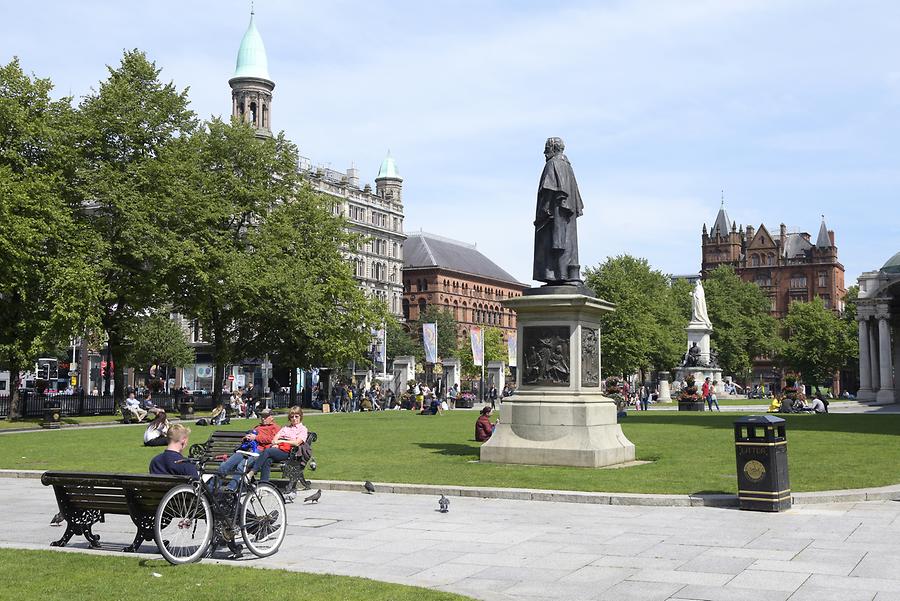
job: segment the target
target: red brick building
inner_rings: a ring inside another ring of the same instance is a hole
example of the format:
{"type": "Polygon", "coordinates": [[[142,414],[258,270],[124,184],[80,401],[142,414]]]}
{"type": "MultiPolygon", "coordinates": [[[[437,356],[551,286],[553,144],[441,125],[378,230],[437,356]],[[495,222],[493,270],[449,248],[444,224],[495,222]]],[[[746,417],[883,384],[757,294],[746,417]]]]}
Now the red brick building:
{"type": "Polygon", "coordinates": [[[519,296],[528,286],[521,283],[477,250],[474,245],[421,232],[408,234],[403,249],[404,264],[403,271],[403,315],[408,320],[417,320],[428,306],[435,305],[452,313],[458,323],[460,336],[466,336],[471,326],[495,327],[504,332],[504,340],[508,333],[517,331],[515,313],[499,304],[501,300],[519,296]]]}
{"type": "Polygon", "coordinates": [[[789,232],[783,223],[774,234],[762,223],[757,230],[753,226],[739,227],[730,219],[722,206],[711,229],[704,224],[702,232],[702,276],[722,264],[733,265],[737,274],[745,281],[757,283],[771,298],[772,315],[779,318],[786,316],[790,303],[797,301],[809,301],[816,297],[822,298],[826,305],[836,312],[842,311],[845,293],[844,266],[839,262],[834,231],[828,230],[823,217],[815,242],[807,232],[789,232]]]}

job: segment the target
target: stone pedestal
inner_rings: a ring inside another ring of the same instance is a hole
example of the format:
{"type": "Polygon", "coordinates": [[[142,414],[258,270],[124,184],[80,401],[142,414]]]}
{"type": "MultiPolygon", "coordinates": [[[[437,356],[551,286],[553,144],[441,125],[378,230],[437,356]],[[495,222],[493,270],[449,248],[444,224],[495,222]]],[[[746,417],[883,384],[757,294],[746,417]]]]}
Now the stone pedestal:
{"type": "Polygon", "coordinates": [[[669,372],[662,371],[658,373],[659,384],[658,391],[658,402],[663,403],[671,402],[671,390],[669,380],[669,372]]]}
{"type": "Polygon", "coordinates": [[[505,363],[501,361],[489,361],[486,366],[486,392],[489,391],[491,386],[497,387],[498,395],[502,392],[505,383],[505,363]]]}
{"type": "Polygon", "coordinates": [[[412,379],[415,379],[416,370],[415,361],[415,357],[411,356],[399,356],[394,359],[393,365],[394,383],[395,387],[393,391],[398,397],[407,390],[407,382],[412,379]]]}
{"type": "Polygon", "coordinates": [[[546,290],[503,301],[502,304],[516,311],[518,327],[517,392],[503,404],[502,419],[490,440],[481,447],[482,462],[591,467],[614,465],[634,460],[636,448],[624,435],[616,421],[616,406],[613,400],[603,396],[600,389],[600,316],[615,309],[611,304],[579,293],[564,293],[574,287],[560,286],[551,291],[546,290]]]}
{"type": "Polygon", "coordinates": [[[454,385],[459,386],[461,382],[461,361],[457,358],[448,358],[446,359],[442,359],[442,367],[446,381],[446,389],[449,391],[454,385]]]}

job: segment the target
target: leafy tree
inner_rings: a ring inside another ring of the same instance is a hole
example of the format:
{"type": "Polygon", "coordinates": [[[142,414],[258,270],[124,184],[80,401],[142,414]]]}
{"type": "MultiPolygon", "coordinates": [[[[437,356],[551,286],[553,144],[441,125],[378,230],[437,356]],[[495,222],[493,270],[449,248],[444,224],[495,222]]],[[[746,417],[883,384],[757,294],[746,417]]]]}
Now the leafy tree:
{"type": "Polygon", "coordinates": [[[157,371],[165,365],[167,375],[169,367],[184,367],[194,362],[194,351],[187,342],[185,333],[181,326],[166,313],[156,313],[136,318],[123,327],[126,344],[124,348],[124,364],[130,367],[139,368],[156,367],[157,371]]]}
{"type": "Polygon", "coordinates": [[[754,358],[764,356],[775,357],[780,346],[777,321],[770,314],[770,300],[755,283],[743,282],[731,266],[720,266],[708,274],[703,280],[709,317],[713,325],[711,340],[712,347],[717,351],[720,365],[726,374],[732,374],[746,381],[749,376],[754,358]]]}
{"type": "Polygon", "coordinates": [[[422,325],[426,323],[437,323],[438,345],[437,353],[438,359],[454,357],[458,354],[459,342],[457,321],[449,310],[430,304],[416,322],[410,322],[411,334],[415,343],[415,347],[417,351],[416,360],[421,365],[425,365],[425,360],[422,325]]]}
{"type": "Polygon", "coordinates": [[[168,272],[176,304],[181,311],[198,319],[205,337],[212,347],[215,362],[214,397],[220,396],[226,365],[256,352],[264,354],[269,350],[261,348],[261,340],[274,338],[271,328],[279,313],[269,313],[266,325],[259,311],[283,298],[284,303],[309,301],[314,291],[305,292],[296,289],[307,284],[302,278],[305,266],[297,262],[295,278],[291,278],[277,262],[291,255],[302,256],[307,250],[314,255],[325,244],[332,248],[342,240],[331,238],[330,230],[318,233],[305,226],[301,231],[310,237],[299,240],[296,232],[285,232],[284,241],[274,240],[270,232],[283,230],[296,216],[295,212],[308,209],[314,220],[311,227],[321,223],[321,202],[313,200],[309,192],[301,190],[296,167],[298,158],[296,147],[281,134],[273,138],[257,138],[251,126],[236,120],[230,124],[215,118],[192,136],[185,177],[189,184],[186,190],[180,220],[172,225],[172,232],[180,245],[168,272]],[[284,210],[264,232],[260,232],[278,206],[287,204],[299,194],[299,206],[284,210]],[[300,248],[309,243],[310,249],[300,248]]]}
{"type": "MultiPolygon", "coordinates": [[[[499,361],[508,362],[508,350],[501,330],[493,327],[486,327],[484,330],[484,357],[485,367],[489,361],[499,361]]],[[[462,375],[472,378],[480,378],[482,371],[482,367],[474,365],[474,360],[471,345],[471,340],[466,340],[460,345],[458,354],[460,359],[462,375]]]]}
{"type": "Polygon", "coordinates": [[[858,359],[859,352],[858,339],[857,302],[859,291],[859,285],[853,285],[847,289],[844,299],[844,308],[841,317],[843,323],[846,330],[846,335],[851,342],[849,359],[858,359]]]}
{"type": "MultiPolygon", "coordinates": [[[[331,214],[331,200],[303,185],[291,199],[275,207],[258,226],[250,228],[248,235],[249,264],[253,273],[258,274],[258,293],[251,296],[253,304],[245,310],[256,338],[254,346],[258,353],[269,351],[291,367],[338,366],[362,359],[372,340],[371,332],[381,327],[388,313],[381,299],[367,297],[357,284],[349,264],[344,258],[341,250],[354,244],[357,237],[345,229],[343,220],[331,214]]],[[[291,401],[295,402],[296,370],[291,370],[291,401]]]]}
{"type": "Polygon", "coordinates": [[[685,326],[688,320],[681,314],[665,275],[651,268],[646,259],[622,255],[608,260],[595,268],[586,269],[586,285],[595,291],[599,297],[616,305],[615,312],[605,314],[601,319],[603,364],[608,373],[626,376],[637,371],[652,368],[669,369],[680,361],[686,342],[685,326]]]}
{"type": "MultiPolygon", "coordinates": [[[[118,68],[108,67],[109,77],[80,103],[76,144],[80,155],[77,173],[78,195],[72,202],[80,223],[98,242],[94,257],[103,287],[100,303],[102,325],[107,334],[113,358],[118,361],[124,355],[125,325],[149,309],[162,305],[169,297],[165,276],[174,259],[178,238],[172,235],[172,223],[182,218],[186,204],[183,191],[185,152],[190,135],[196,128],[196,118],[188,107],[187,90],[178,91],[172,83],[164,84],[159,81],[160,70],[139,50],[125,51],[118,68]]],[[[119,401],[125,396],[122,369],[115,371],[115,396],[119,401]]]]}
{"type": "MultiPolygon", "coordinates": [[[[392,361],[399,356],[413,356],[415,357],[424,356],[424,352],[422,348],[421,341],[413,337],[411,332],[404,327],[395,316],[389,315],[386,320],[387,340],[387,355],[388,361],[392,361]]],[[[439,345],[440,343],[440,330],[439,332],[439,345]]]]}
{"type": "Polygon", "coordinates": [[[855,337],[850,336],[845,322],[826,307],[820,298],[816,298],[809,302],[793,302],[784,321],[786,341],[782,348],[783,361],[790,368],[800,373],[808,384],[819,385],[830,382],[834,373],[844,366],[851,355],[855,341],[855,337]]]}
{"type": "Polygon", "coordinates": [[[68,98],[51,101],[52,82],[48,79],[32,79],[21,71],[18,59],[0,68],[0,238],[0,364],[11,372],[10,418],[17,419],[22,416],[19,373],[31,368],[39,354],[69,340],[72,335],[96,323],[97,280],[90,257],[93,239],[74,222],[65,201],[70,184],[73,112],[68,98]]]}

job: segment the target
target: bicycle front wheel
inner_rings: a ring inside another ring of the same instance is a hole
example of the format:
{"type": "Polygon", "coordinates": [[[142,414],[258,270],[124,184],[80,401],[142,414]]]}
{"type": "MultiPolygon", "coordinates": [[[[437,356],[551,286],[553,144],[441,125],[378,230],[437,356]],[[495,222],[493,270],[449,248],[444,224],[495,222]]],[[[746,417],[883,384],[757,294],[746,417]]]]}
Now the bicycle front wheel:
{"type": "Polygon", "coordinates": [[[154,538],[161,553],[170,564],[183,564],[197,561],[205,555],[211,543],[214,530],[213,515],[210,504],[205,495],[189,484],[182,484],[168,491],[158,507],[154,523],[154,538]]]}
{"type": "Polygon", "coordinates": [[[272,485],[266,482],[262,482],[247,494],[243,501],[241,509],[241,532],[247,548],[255,555],[259,557],[267,557],[273,555],[279,548],[284,538],[286,529],[286,507],[281,493],[272,485]]]}

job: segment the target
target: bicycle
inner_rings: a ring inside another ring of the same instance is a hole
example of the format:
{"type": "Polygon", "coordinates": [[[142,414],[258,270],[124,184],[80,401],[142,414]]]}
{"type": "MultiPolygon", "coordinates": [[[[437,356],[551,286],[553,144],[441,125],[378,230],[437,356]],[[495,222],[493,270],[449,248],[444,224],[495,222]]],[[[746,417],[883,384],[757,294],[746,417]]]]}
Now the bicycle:
{"type": "MultiPolygon", "coordinates": [[[[246,464],[239,478],[237,491],[231,491],[222,485],[223,479],[216,474],[210,481],[212,488],[201,480],[179,485],[168,491],[158,506],[154,522],[154,538],[164,558],[170,563],[176,565],[194,562],[209,556],[218,548],[226,545],[236,554],[236,540],[239,533],[248,550],[258,557],[268,557],[276,553],[284,539],[287,524],[284,498],[279,490],[271,483],[250,481],[246,476],[246,464]]],[[[204,459],[184,459],[198,465],[202,474],[204,459]]],[[[259,454],[236,450],[250,458],[259,454]]]]}

